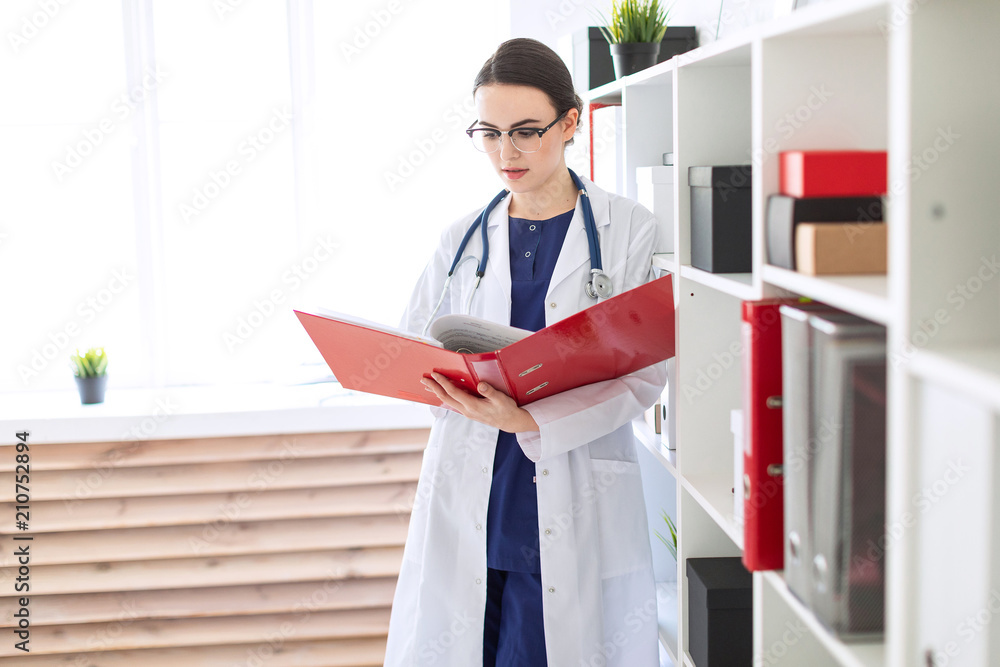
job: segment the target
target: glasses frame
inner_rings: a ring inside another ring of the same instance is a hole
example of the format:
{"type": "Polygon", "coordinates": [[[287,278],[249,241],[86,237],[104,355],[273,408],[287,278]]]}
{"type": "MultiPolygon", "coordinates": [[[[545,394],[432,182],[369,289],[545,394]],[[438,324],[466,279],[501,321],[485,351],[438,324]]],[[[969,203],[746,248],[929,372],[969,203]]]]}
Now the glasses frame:
{"type": "Polygon", "coordinates": [[[519,152],[524,153],[533,153],[541,150],[541,143],[538,149],[530,151],[523,150],[518,147],[514,141],[513,132],[536,132],[540,141],[544,134],[566,116],[569,110],[567,110],[558,115],[556,119],[543,128],[531,127],[519,127],[507,130],[500,130],[495,128],[483,127],[478,128],[474,127],[478,122],[477,118],[465,131],[475,147],[474,131],[491,131],[496,132],[501,136],[496,148],[492,151],[478,151],[487,154],[491,154],[498,151],[502,145],[502,135],[506,134],[508,137],[512,146],[519,152]]]}

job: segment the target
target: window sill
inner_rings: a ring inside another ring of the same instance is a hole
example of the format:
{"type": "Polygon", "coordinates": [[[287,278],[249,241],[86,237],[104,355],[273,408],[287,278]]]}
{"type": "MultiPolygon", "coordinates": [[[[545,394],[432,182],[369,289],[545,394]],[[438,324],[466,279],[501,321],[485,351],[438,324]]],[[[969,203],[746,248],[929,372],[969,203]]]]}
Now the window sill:
{"type": "Polygon", "coordinates": [[[348,391],[334,383],[299,385],[262,384],[219,386],[189,386],[140,389],[108,389],[103,404],[81,405],[77,391],[30,392],[0,395],[0,433],[5,441],[12,440],[16,431],[30,431],[32,443],[123,441],[302,433],[388,430],[429,427],[433,419],[426,405],[348,391]]]}

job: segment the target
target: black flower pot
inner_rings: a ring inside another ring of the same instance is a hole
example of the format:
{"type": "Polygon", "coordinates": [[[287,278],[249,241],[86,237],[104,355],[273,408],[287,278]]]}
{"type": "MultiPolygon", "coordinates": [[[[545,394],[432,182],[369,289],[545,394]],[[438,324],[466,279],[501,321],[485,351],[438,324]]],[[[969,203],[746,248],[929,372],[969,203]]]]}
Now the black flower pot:
{"type": "Polygon", "coordinates": [[[610,49],[616,78],[621,78],[652,66],[656,64],[660,46],[660,42],[645,42],[641,43],[631,43],[611,44],[610,49]]]}
{"type": "Polygon", "coordinates": [[[82,404],[95,404],[104,402],[107,374],[94,377],[86,377],[74,376],[76,381],[82,404]]]}

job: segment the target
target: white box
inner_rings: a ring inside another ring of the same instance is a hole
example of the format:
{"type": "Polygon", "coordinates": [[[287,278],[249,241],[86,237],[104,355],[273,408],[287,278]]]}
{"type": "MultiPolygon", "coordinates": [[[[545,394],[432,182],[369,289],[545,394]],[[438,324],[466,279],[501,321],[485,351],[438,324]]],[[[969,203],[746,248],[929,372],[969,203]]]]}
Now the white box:
{"type": "Polygon", "coordinates": [[[637,200],[654,214],[659,223],[660,235],[655,252],[660,253],[674,253],[674,182],[675,166],[670,166],[636,167],[637,200]]]}

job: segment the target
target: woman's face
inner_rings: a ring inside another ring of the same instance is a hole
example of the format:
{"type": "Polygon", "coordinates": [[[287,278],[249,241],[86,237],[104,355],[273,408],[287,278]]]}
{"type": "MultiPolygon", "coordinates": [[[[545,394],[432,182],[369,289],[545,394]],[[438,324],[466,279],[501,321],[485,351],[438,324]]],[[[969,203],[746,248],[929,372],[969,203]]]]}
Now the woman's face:
{"type": "MultiPolygon", "coordinates": [[[[564,164],[564,145],[575,133],[578,111],[574,108],[542,136],[541,148],[537,152],[521,153],[506,134],[502,136],[500,148],[488,156],[506,188],[515,193],[532,192],[550,180],[564,164]]],[[[479,87],[474,95],[478,113],[478,122],[475,126],[507,130],[523,127],[544,128],[557,118],[560,111],[555,109],[546,93],[534,87],[517,85],[495,84],[479,87]]]]}

